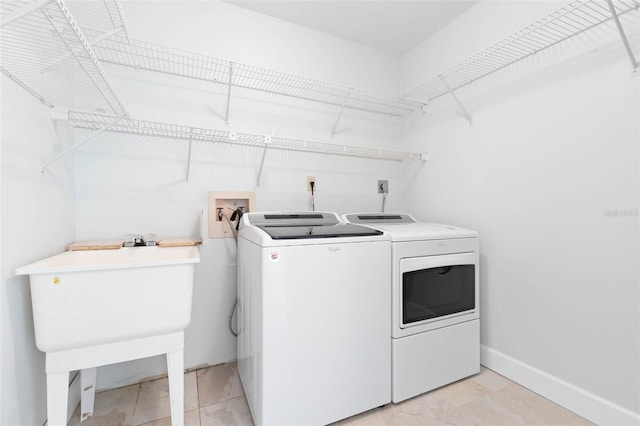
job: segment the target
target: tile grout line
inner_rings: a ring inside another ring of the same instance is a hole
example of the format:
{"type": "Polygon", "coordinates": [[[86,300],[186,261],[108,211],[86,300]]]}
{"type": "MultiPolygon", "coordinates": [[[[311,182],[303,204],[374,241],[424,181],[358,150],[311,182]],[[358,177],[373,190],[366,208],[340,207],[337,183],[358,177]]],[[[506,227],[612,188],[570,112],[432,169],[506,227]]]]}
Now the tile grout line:
{"type": "Polygon", "coordinates": [[[198,421],[198,426],[201,426],[201,411],[199,395],[200,392],[199,387],[199,382],[198,378],[197,369],[193,371],[195,377],[196,385],[196,399],[197,403],[198,421]]]}
{"type": "Polygon", "coordinates": [[[134,405],[134,408],[132,416],[132,422],[136,421],[135,420],[136,411],[138,407],[138,404],[140,396],[142,385],[141,383],[138,383],[138,391],[136,397],[136,401],[134,405]]]}

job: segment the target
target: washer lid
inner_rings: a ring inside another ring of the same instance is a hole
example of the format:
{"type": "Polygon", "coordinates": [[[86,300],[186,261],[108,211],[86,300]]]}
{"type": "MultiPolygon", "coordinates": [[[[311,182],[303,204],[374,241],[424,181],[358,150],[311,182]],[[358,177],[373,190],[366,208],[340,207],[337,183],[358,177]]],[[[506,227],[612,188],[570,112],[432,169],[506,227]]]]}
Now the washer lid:
{"type": "Polygon", "coordinates": [[[255,225],[270,236],[273,240],[300,239],[328,238],[351,237],[361,237],[368,236],[383,235],[383,231],[359,225],[339,223],[331,225],[292,226],[270,225],[255,225]]]}

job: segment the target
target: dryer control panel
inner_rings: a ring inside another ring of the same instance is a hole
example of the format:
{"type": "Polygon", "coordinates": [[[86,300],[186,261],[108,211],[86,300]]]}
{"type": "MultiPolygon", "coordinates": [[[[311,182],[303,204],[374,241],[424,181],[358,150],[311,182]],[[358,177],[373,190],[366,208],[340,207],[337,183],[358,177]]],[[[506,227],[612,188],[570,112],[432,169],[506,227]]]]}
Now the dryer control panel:
{"type": "Polygon", "coordinates": [[[404,213],[355,213],[353,214],[348,214],[344,216],[347,222],[362,224],[395,224],[418,223],[410,214],[404,213]]]}

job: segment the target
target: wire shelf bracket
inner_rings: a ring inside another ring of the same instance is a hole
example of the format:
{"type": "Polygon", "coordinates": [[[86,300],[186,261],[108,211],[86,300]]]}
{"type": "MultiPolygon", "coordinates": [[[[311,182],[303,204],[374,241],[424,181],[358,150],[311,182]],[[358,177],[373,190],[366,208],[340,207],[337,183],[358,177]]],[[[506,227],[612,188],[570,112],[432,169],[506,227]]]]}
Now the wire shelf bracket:
{"type": "Polygon", "coordinates": [[[0,28],[5,26],[26,16],[42,8],[54,0],[37,0],[22,6],[22,7],[3,17],[0,22],[0,28]]]}
{"type": "Polygon", "coordinates": [[[341,118],[343,114],[344,110],[347,105],[349,98],[350,97],[353,90],[354,89],[350,88],[349,89],[345,95],[344,100],[331,132],[331,137],[335,136],[336,129],[341,118]]]}
{"type": "Polygon", "coordinates": [[[639,70],[639,65],[630,46],[629,42],[626,35],[614,6],[612,0],[606,0],[611,13],[613,19],[615,23],[632,66],[632,69],[635,74],[637,74],[639,70]]]}
{"type": "Polygon", "coordinates": [[[110,17],[114,28],[120,28],[124,34],[126,38],[128,43],[131,44],[131,41],[129,37],[127,26],[122,9],[121,4],[119,0],[113,0],[116,8],[117,15],[118,16],[114,18],[111,14],[110,17]],[[119,20],[119,26],[114,22],[116,19],[119,20]]]}
{"type": "MultiPolygon", "coordinates": [[[[94,133],[88,137],[72,146],[66,149],[51,159],[43,164],[41,172],[43,175],[45,172],[47,167],[61,158],[74,151],[94,139],[98,136],[104,132],[108,130],[122,120],[125,116],[121,116],[116,118],[99,129],[94,133]]],[[[54,112],[54,116],[58,113],[54,112]]]]}
{"type": "Polygon", "coordinates": [[[35,97],[42,103],[50,108],[54,108],[54,105],[36,91],[9,72],[5,68],[0,66],[0,71],[17,84],[33,96],[35,97]]]}
{"type": "Polygon", "coordinates": [[[459,108],[462,112],[469,122],[471,124],[472,124],[472,120],[470,115],[461,102],[455,93],[447,83],[443,75],[441,73],[438,77],[444,86],[448,91],[457,104],[459,108]]]}
{"type": "MultiPolygon", "coordinates": [[[[82,54],[81,48],[74,51],[70,51],[58,56],[52,60],[47,64],[43,66],[43,71],[46,71],[58,63],[63,61],[67,59],[72,56],[82,54]]],[[[126,31],[126,28],[121,26],[113,29],[98,36],[88,41],[88,46],[92,46],[99,42],[112,36],[122,31],[126,31]]]]}

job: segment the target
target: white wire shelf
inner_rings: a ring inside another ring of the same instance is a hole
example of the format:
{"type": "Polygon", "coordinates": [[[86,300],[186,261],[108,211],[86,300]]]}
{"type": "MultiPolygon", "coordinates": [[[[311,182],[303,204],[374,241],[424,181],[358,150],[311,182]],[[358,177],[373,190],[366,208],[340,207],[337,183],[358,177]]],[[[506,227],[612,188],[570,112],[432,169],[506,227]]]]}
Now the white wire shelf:
{"type": "Polygon", "coordinates": [[[384,160],[399,161],[418,159],[416,160],[425,160],[425,154],[404,152],[354,146],[335,144],[272,136],[259,135],[246,133],[238,133],[222,130],[207,129],[174,124],[124,118],[114,124],[118,117],[112,115],[78,111],[68,111],[68,123],[75,128],[90,129],[96,131],[108,127],[106,131],[111,132],[186,140],[225,143],[237,145],[279,150],[284,150],[355,157],[384,160]]]}
{"type": "Polygon", "coordinates": [[[269,93],[369,112],[395,116],[404,116],[421,107],[422,103],[386,95],[280,72],[234,62],[137,40],[130,40],[121,33],[98,42],[93,46],[99,61],[138,69],[142,69],[177,76],[202,80],[234,87],[269,93]]]}
{"type": "Polygon", "coordinates": [[[105,113],[71,113],[69,119],[73,126],[104,131],[228,143],[258,147],[391,160],[424,159],[424,155],[335,144],[240,133],[231,135],[229,132],[130,119],[114,88],[102,68],[101,62],[220,84],[229,88],[238,88],[275,94],[358,110],[394,116],[405,116],[432,100],[473,82],[612,19],[611,8],[620,16],[640,8],[640,0],[577,0],[427,81],[402,96],[395,97],[233,62],[136,40],[129,38],[118,0],[74,2],[70,8],[61,0],[1,0],[0,5],[1,43],[0,70],[49,106],[70,105],[75,109],[105,113]],[[80,26],[71,15],[81,18],[80,26]]]}
{"type": "MultiPolygon", "coordinates": [[[[1,20],[0,35],[1,42],[0,71],[15,81],[48,106],[72,104],[68,99],[73,96],[73,104],[80,108],[104,110],[121,116],[126,115],[126,111],[115,90],[91,48],[91,41],[86,38],[67,5],[63,0],[1,0],[0,5],[0,16],[1,20]]],[[[105,0],[101,2],[90,1],[78,3],[73,7],[92,24],[111,35],[118,31],[123,32],[126,39],[126,31],[117,0],[105,0]]]]}
{"type": "MultiPolygon", "coordinates": [[[[401,97],[426,103],[459,88],[470,84],[486,76],[502,69],[608,21],[613,18],[607,1],[601,0],[578,0],[570,3],[547,16],[521,30],[421,84],[407,92],[401,97]]],[[[612,0],[612,4],[618,16],[625,14],[640,7],[640,0],[612,0]]]]}

